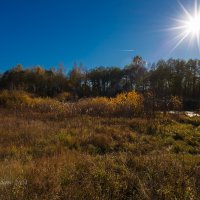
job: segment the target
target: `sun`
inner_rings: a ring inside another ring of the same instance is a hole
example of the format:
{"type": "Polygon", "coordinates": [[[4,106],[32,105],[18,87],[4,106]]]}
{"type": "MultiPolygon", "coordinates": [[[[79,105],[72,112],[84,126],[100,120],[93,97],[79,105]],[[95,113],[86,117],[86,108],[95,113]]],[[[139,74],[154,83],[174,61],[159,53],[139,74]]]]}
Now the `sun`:
{"type": "Polygon", "coordinates": [[[188,12],[187,11],[188,17],[189,18],[185,20],[185,29],[186,29],[185,31],[189,33],[187,34],[192,34],[190,35],[198,37],[200,34],[200,10],[196,10],[194,16],[192,15],[188,12]]]}
{"type": "Polygon", "coordinates": [[[194,3],[195,4],[194,7],[193,11],[190,11],[187,9],[179,2],[181,9],[182,7],[183,12],[182,17],[178,19],[174,19],[176,22],[175,26],[170,28],[170,30],[175,31],[178,33],[174,39],[176,40],[176,44],[173,50],[177,48],[181,43],[187,39],[188,39],[193,42],[198,46],[200,52],[200,7],[197,0],[195,0],[194,3]]]}
{"type": "Polygon", "coordinates": [[[190,33],[194,35],[199,35],[200,33],[200,15],[196,16],[195,17],[190,19],[186,24],[186,30],[190,33]]]}

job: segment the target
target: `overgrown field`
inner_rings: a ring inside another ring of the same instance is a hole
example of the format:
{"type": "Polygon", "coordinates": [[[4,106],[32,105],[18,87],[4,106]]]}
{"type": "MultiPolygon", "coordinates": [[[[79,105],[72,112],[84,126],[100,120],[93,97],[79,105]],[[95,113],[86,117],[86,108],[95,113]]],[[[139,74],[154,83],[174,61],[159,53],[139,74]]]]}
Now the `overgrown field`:
{"type": "Polygon", "coordinates": [[[0,199],[4,200],[64,200],[69,199],[108,200],[112,199],[167,200],[175,199],[182,200],[200,200],[200,117],[191,118],[181,115],[168,115],[164,117],[157,114],[155,118],[148,119],[139,115],[128,116],[130,105],[135,109],[141,107],[136,104],[126,104],[118,110],[109,115],[110,109],[113,105],[107,107],[106,113],[101,110],[109,103],[106,99],[93,99],[70,105],[75,111],[68,113],[66,104],[49,99],[36,99],[28,106],[23,107],[25,102],[31,101],[21,94],[16,98],[5,93],[0,96],[1,105],[0,112],[0,199]],[[119,114],[124,108],[127,115],[119,114]],[[92,111],[87,110],[92,107],[92,111]]]}

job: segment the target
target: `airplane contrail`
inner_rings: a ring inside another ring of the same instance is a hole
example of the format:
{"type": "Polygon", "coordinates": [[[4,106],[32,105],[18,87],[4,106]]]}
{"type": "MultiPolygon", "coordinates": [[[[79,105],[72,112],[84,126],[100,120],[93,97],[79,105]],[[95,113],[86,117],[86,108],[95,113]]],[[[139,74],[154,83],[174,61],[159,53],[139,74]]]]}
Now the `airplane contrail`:
{"type": "Polygon", "coordinates": [[[130,49],[123,49],[125,50],[121,50],[119,51],[126,52],[134,52],[136,50],[130,49]]]}

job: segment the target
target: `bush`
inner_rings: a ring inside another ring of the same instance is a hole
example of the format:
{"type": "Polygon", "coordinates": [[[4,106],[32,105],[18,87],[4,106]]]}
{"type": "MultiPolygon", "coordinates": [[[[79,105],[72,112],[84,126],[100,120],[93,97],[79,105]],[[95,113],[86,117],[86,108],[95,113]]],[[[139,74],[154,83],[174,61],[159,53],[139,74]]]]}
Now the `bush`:
{"type": "Polygon", "coordinates": [[[95,115],[104,116],[124,116],[128,117],[142,115],[143,107],[143,96],[135,92],[130,92],[128,93],[123,93],[114,98],[98,97],[79,101],[78,105],[78,109],[82,115],[83,114],[95,115]]]}
{"type": "Polygon", "coordinates": [[[35,98],[32,103],[32,107],[35,111],[46,112],[63,112],[65,110],[65,106],[61,103],[53,99],[49,98],[35,98]]]}
{"type": "Polygon", "coordinates": [[[32,104],[32,99],[30,95],[29,94],[22,91],[18,91],[14,90],[12,91],[4,90],[0,92],[0,105],[10,108],[19,107],[17,108],[24,106],[28,106],[32,104]]]}
{"type": "Polygon", "coordinates": [[[109,98],[101,97],[96,97],[98,98],[94,98],[88,99],[80,100],[77,106],[77,107],[81,114],[98,115],[102,116],[103,115],[109,115],[113,113],[115,104],[114,106],[113,104],[112,106],[111,102],[109,98]]]}
{"type": "Polygon", "coordinates": [[[183,106],[183,102],[182,98],[181,98],[177,96],[172,96],[170,99],[170,103],[169,101],[170,105],[170,108],[176,111],[180,111],[181,110],[183,106]]]}
{"type": "Polygon", "coordinates": [[[130,92],[128,93],[123,93],[119,94],[116,98],[112,99],[112,100],[116,106],[116,113],[128,116],[132,116],[141,115],[141,114],[143,110],[143,96],[135,92],[130,92]]]}
{"type": "Polygon", "coordinates": [[[23,109],[36,112],[47,113],[54,113],[57,117],[57,115],[61,115],[65,114],[66,115],[70,115],[72,112],[73,107],[68,104],[64,104],[54,99],[50,98],[41,98],[35,97],[30,94],[26,93],[27,92],[13,90],[13,91],[4,90],[0,92],[0,105],[4,107],[10,108],[14,108],[18,110],[22,110],[23,109]]]}
{"type": "Polygon", "coordinates": [[[55,99],[61,102],[67,102],[73,100],[73,96],[69,93],[68,92],[64,92],[59,94],[58,94],[55,99]]]}

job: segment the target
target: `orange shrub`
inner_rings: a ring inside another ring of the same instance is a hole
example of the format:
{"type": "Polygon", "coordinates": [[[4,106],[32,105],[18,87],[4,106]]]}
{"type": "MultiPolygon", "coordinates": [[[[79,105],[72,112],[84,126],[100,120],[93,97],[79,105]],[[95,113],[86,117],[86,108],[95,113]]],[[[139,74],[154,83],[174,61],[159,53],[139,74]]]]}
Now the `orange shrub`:
{"type": "Polygon", "coordinates": [[[83,114],[99,115],[108,116],[135,116],[141,114],[143,109],[143,96],[135,92],[130,92],[128,93],[123,93],[114,98],[98,97],[79,101],[78,105],[78,109],[82,115],[83,114]]]}
{"type": "Polygon", "coordinates": [[[116,112],[119,114],[129,116],[141,114],[141,113],[143,109],[143,96],[133,91],[134,92],[122,93],[116,96],[118,97],[112,99],[112,100],[116,106],[116,112]]]}
{"type": "Polygon", "coordinates": [[[97,116],[136,116],[141,115],[143,108],[143,96],[135,92],[123,93],[118,95],[114,98],[100,97],[85,99],[80,100],[79,102],[71,103],[65,103],[64,104],[65,100],[61,100],[67,98],[69,94],[67,93],[62,93],[59,97],[62,102],[55,99],[49,98],[44,98],[34,97],[27,93],[20,91],[9,91],[5,90],[5,91],[0,92],[0,105],[5,106],[10,108],[23,109],[30,109],[31,111],[38,112],[51,113],[65,116],[68,115],[87,114],[97,116]]]}
{"type": "Polygon", "coordinates": [[[36,112],[45,112],[43,113],[51,112],[55,114],[71,114],[72,110],[72,106],[71,106],[68,104],[62,103],[54,99],[48,98],[38,98],[31,96],[31,94],[26,93],[22,91],[12,91],[4,90],[0,92],[0,105],[4,107],[10,108],[14,108],[18,110],[27,109],[36,112]]]}

